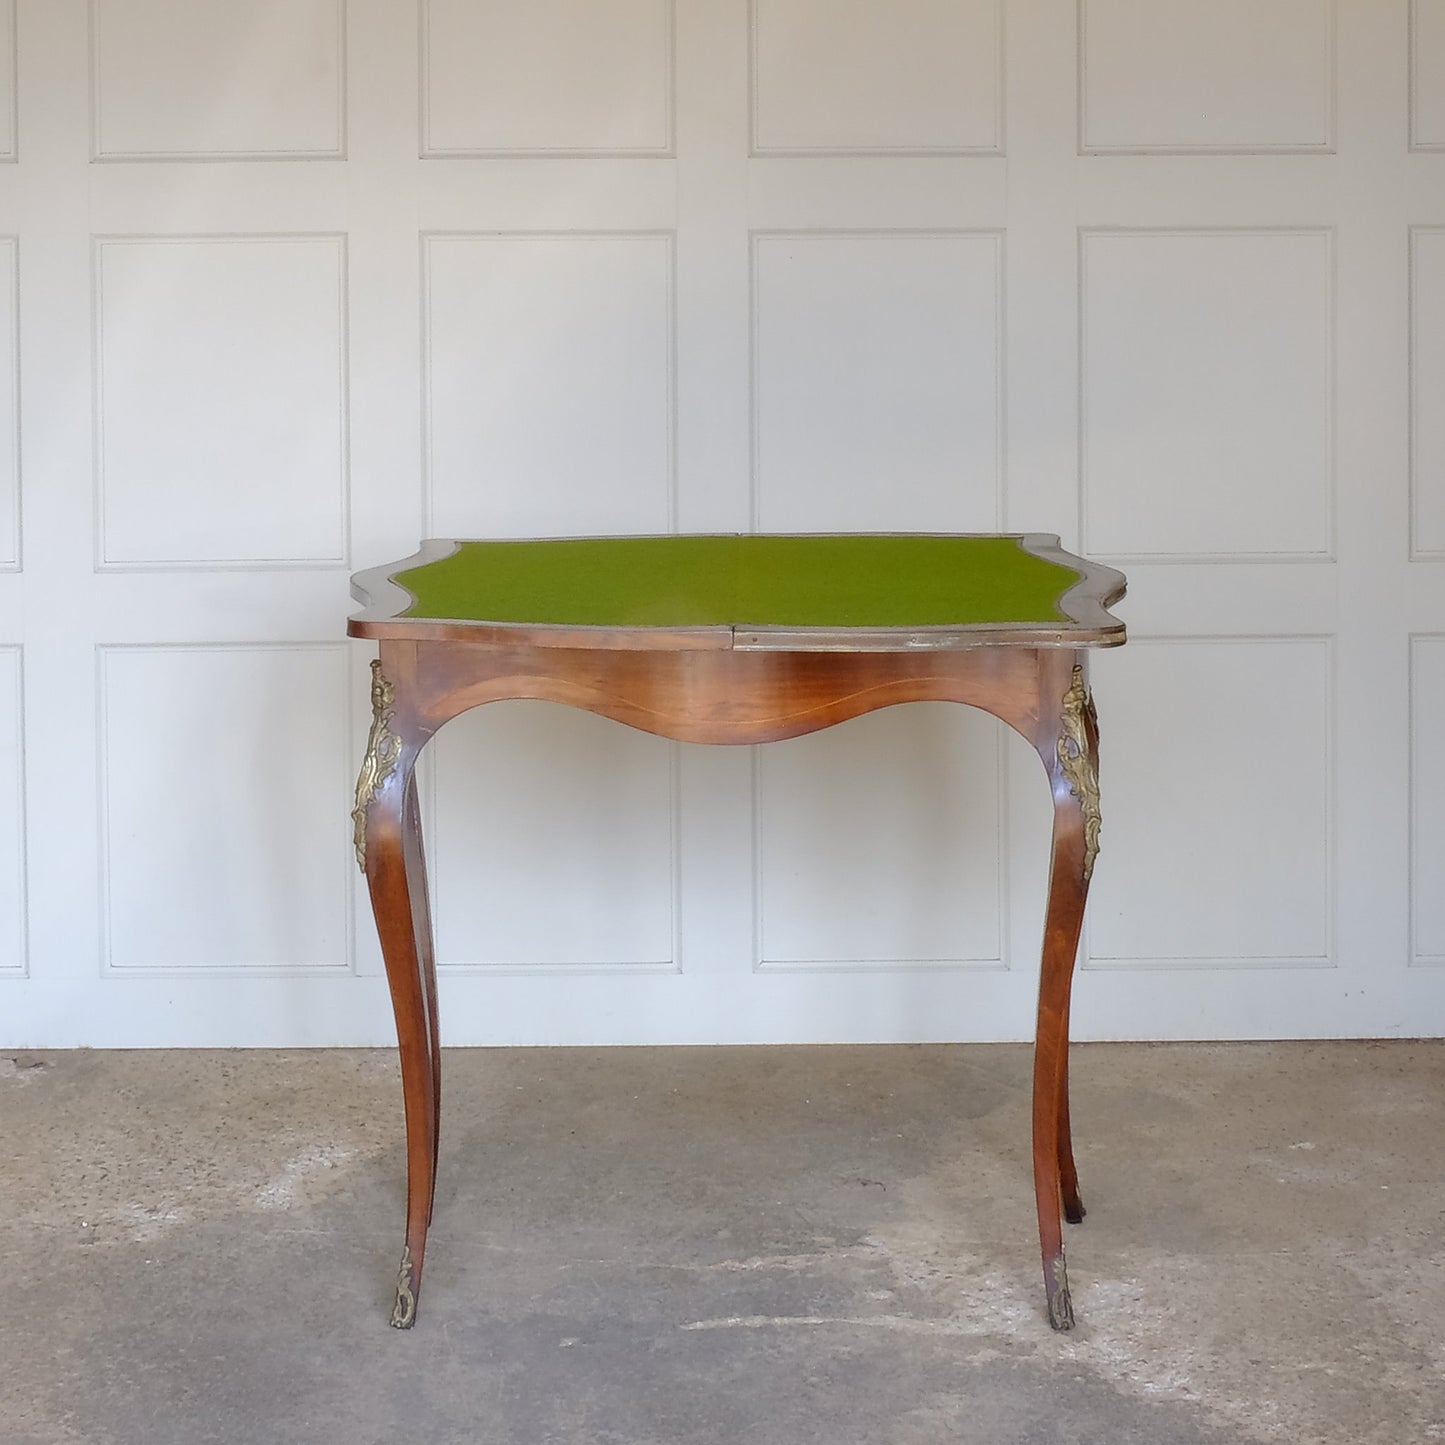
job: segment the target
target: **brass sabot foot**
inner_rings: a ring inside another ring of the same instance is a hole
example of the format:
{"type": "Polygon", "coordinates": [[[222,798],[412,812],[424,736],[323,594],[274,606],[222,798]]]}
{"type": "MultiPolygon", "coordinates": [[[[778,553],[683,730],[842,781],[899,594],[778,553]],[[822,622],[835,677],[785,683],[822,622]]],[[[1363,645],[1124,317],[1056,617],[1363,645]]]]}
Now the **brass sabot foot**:
{"type": "Polygon", "coordinates": [[[390,1320],[391,1327],[397,1329],[411,1329],[416,1319],[416,1297],[412,1258],[409,1246],[405,1246],[397,1280],[395,1303],[390,1320]]]}
{"type": "Polygon", "coordinates": [[[1047,1293],[1050,1325],[1057,1331],[1068,1331],[1075,1327],[1075,1319],[1067,1277],[1065,1259],[1062,1253],[1054,1258],[1050,1265],[1047,1293]]]}

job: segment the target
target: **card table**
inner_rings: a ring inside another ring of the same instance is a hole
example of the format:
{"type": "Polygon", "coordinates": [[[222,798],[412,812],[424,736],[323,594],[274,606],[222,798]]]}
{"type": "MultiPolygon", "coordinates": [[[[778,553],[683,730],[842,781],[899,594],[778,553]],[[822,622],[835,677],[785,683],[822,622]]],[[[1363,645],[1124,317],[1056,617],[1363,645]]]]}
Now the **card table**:
{"type": "Polygon", "coordinates": [[[1032,1124],[1033,1173],[1048,1319],[1056,1330],[1074,1325],[1060,1222],[1084,1218],[1071,1142],[1068,1096],[1068,1027],[1071,985],[1087,892],[1099,846],[1098,726],[1087,678],[1087,650],[1124,643],[1124,625],[1106,610],[1125,593],[1123,574],[1063,552],[1055,535],[840,534],[782,535],[737,534],[514,540],[430,540],[408,559],[354,575],[352,593],[363,606],[347,632],[379,643],[371,684],[372,722],[352,813],[357,861],[367,879],[395,1013],[404,1096],[408,1184],[405,1240],[390,1323],[402,1329],[414,1325],[436,1180],[442,1083],[434,945],[414,769],[424,744],[445,722],[471,708],[502,699],[540,699],[583,709],[670,739],[700,744],[755,744],[799,736],[883,707],[938,699],[982,708],[1024,736],[1042,759],[1055,805],[1034,1049],[1032,1124]]]}

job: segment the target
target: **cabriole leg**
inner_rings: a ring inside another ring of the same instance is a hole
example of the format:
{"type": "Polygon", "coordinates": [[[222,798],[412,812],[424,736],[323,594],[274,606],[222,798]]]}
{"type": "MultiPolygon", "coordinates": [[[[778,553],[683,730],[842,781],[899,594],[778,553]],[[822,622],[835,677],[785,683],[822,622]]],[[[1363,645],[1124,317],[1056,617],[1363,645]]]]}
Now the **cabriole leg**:
{"type": "Polygon", "coordinates": [[[1051,781],[1055,806],[1050,883],[1042,956],[1035,1051],[1033,1118],[1033,1156],[1040,1240],[1049,1318],[1054,1329],[1072,1329],[1074,1320],[1062,1241],[1061,1207],[1071,1222],[1079,1222],[1084,1214],[1072,1152],[1068,1103],[1068,1030],[1071,987],[1089,882],[1097,854],[1100,817],[1097,762],[1097,725],[1081,662],[1073,664],[1059,707],[1057,736],[1051,748],[1040,747],[1051,781]]]}
{"type": "Polygon", "coordinates": [[[435,1185],[439,1121],[440,1061],[435,972],[425,869],[413,769],[424,736],[407,726],[407,718],[380,660],[372,663],[373,722],[358,784],[354,814],[358,863],[367,877],[396,1020],[404,1096],[407,1148],[407,1210],[406,1233],[390,1324],[404,1330],[414,1323],[435,1185]]]}

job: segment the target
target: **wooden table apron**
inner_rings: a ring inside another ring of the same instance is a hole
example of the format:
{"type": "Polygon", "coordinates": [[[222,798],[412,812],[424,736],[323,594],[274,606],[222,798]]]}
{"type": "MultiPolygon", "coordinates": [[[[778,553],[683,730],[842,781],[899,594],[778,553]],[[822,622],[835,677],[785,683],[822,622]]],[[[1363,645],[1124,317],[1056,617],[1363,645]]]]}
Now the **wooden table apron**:
{"type": "Polygon", "coordinates": [[[1074,1325],[1062,1239],[1061,1212],[1072,1223],[1084,1218],[1068,1126],[1068,1029],[1071,981],[1099,830],[1096,717],[1087,685],[1086,651],[1063,646],[992,645],[887,651],[820,651],[564,647],[441,639],[381,639],[372,682],[373,723],[357,791],[355,819],[357,860],[367,877],[396,1017],[405,1103],[408,1171],[406,1236],[391,1324],[408,1329],[415,1319],[437,1172],[441,1077],[434,942],[414,770],[423,745],[448,720],[481,704],[507,699],[537,699],[575,706],[670,739],[701,743],[754,744],[799,736],[886,706],[916,701],[952,701],[989,711],[1025,737],[1042,758],[1054,799],[1053,841],[1037,1015],[1032,1115],[1035,1192],[1048,1317],[1056,1330],[1074,1325]]]}

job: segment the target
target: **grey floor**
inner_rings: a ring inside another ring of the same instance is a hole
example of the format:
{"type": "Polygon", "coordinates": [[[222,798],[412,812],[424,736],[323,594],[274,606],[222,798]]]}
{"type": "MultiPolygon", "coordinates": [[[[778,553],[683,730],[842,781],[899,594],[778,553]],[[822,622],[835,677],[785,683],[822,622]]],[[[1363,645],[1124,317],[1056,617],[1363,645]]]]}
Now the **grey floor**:
{"type": "Polygon", "coordinates": [[[442,1169],[418,1325],[409,1335],[386,1328],[400,1243],[403,1155],[397,1070],[386,1052],[0,1054],[0,1440],[6,1445],[201,1445],[205,1442],[526,1442],[531,1445],[1051,1442],[1170,1445],[1271,1441],[1406,1445],[1445,1438],[1445,1044],[1076,1047],[1075,1120],[1088,1221],[1067,1233],[1079,1329],[1056,1336],[1043,1319],[1028,1162],[1028,1051],[1013,1046],[449,1052],[442,1169]]]}

